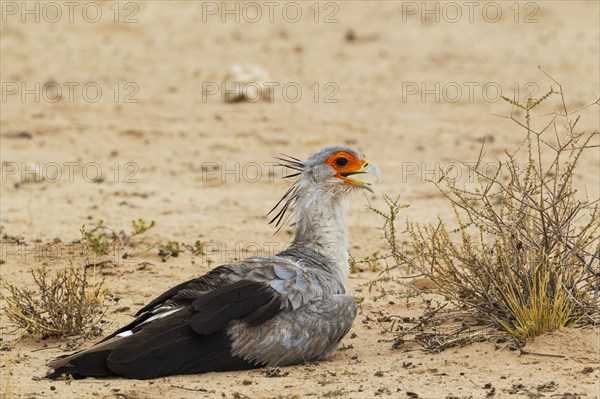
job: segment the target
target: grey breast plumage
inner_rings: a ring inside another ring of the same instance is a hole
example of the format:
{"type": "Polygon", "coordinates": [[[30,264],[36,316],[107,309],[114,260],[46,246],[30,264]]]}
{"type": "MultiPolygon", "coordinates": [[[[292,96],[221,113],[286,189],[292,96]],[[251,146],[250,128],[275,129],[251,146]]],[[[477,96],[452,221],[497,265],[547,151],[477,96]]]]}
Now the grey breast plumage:
{"type": "Polygon", "coordinates": [[[228,332],[232,339],[232,353],[256,364],[274,366],[299,363],[324,357],[336,348],[340,341],[348,332],[356,315],[356,306],[352,297],[345,294],[344,285],[328,272],[317,268],[304,266],[280,256],[275,258],[273,263],[268,264],[259,270],[267,271],[264,276],[265,280],[280,296],[283,310],[271,319],[258,325],[249,324],[243,321],[236,321],[229,327],[228,332]]]}

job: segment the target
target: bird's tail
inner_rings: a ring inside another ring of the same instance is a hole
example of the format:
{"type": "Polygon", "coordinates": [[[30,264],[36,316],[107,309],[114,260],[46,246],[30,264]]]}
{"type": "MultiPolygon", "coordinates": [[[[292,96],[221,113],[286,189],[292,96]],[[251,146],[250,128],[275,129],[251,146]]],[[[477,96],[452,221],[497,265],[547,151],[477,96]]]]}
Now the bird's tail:
{"type": "Polygon", "coordinates": [[[106,377],[117,375],[109,369],[107,363],[107,358],[115,347],[117,342],[120,341],[120,337],[116,337],[90,348],[67,356],[60,357],[52,361],[48,366],[55,370],[49,374],[44,378],[53,379],[66,378],[70,376],[76,379],[88,377],[106,377]]]}

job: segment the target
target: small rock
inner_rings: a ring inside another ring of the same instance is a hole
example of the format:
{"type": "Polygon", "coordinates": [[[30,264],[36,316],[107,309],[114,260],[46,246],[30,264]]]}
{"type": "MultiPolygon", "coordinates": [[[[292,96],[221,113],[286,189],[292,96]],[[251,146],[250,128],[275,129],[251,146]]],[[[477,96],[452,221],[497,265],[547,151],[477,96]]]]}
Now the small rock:
{"type": "Polygon", "coordinates": [[[269,368],[265,370],[265,376],[271,378],[285,377],[289,375],[289,372],[282,372],[280,368],[278,367],[274,367],[276,368],[269,368]]]}
{"type": "Polygon", "coordinates": [[[252,102],[257,102],[263,100],[271,101],[273,96],[271,85],[265,85],[265,83],[271,81],[268,71],[261,66],[256,64],[249,64],[235,64],[229,69],[225,77],[224,87],[222,87],[223,92],[223,98],[225,102],[232,103],[245,101],[252,102]]]}
{"type": "Polygon", "coordinates": [[[6,138],[15,139],[31,139],[33,138],[33,134],[29,131],[23,130],[25,131],[11,132],[6,134],[5,136],[6,138]]]}
{"type": "Polygon", "coordinates": [[[554,391],[558,388],[558,384],[557,383],[553,381],[550,381],[548,382],[537,386],[537,390],[540,392],[550,392],[554,391]]]}

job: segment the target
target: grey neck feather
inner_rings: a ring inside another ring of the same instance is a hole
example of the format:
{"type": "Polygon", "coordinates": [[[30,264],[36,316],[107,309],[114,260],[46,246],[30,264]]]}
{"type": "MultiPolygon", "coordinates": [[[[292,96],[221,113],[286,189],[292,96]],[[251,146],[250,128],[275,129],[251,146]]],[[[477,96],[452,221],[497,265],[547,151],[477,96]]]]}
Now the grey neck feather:
{"type": "Polygon", "coordinates": [[[302,178],[298,183],[302,194],[298,197],[295,209],[295,236],[290,248],[300,251],[304,248],[310,248],[324,258],[329,270],[346,286],[349,273],[348,254],[348,236],[344,212],[344,191],[333,193],[302,178]]]}

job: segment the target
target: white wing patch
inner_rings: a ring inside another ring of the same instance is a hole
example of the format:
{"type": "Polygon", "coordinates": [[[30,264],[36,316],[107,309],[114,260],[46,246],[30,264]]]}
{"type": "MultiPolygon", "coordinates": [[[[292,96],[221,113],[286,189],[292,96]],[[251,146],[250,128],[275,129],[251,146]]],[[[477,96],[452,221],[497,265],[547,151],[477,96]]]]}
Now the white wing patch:
{"type": "MultiPolygon", "coordinates": [[[[182,307],[179,307],[165,311],[163,311],[150,317],[141,323],[136,327],[138,327],[159,319],[163,318],[176,312],[182,309],[182,307]]],[[[134,334],[132,330],[127,330],[116,335],[116,337],[122,337],[122,338],[130,336],[134,334]]]]}
{"type": "Polygon", "coordinates": [[[172,314],[182,309],[182,307],[178,307],[167,311],[160,312],[150,317],[143,322],[139,324],[140,326],[159,319],[163,318],[172,314]]]}

